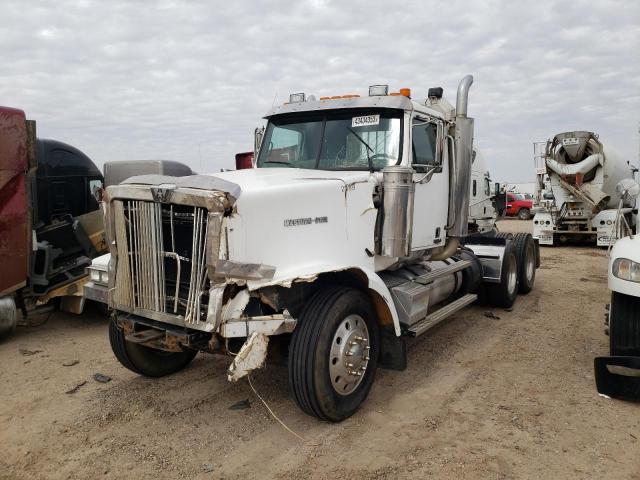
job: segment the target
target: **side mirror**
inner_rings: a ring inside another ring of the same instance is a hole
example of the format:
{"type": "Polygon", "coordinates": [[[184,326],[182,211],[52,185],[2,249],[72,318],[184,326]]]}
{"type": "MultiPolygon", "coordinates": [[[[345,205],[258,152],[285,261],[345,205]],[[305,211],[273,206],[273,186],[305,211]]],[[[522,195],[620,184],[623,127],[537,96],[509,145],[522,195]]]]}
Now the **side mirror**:
{"type": "Polygon", "coordinates": [[[500,183],[498,182],[497,181],[494,185],[494,193],[496,196],[500,194],[500,183]]]}
{"type": "Polygon", "coordinates": [[[411,166],[415,171],[417,173],[425,173],[429,171],[434,166],[423,164],[417,164],[413,163],[415,164],[411,164],[411,166]]]}
{"type": "Polygon", "coordinates": [[[254,159],[257,159],[258,153],[260,149],[262,141],[264,136],[265,128],[263,127],[257,127],[254,131],[254,159]]]}

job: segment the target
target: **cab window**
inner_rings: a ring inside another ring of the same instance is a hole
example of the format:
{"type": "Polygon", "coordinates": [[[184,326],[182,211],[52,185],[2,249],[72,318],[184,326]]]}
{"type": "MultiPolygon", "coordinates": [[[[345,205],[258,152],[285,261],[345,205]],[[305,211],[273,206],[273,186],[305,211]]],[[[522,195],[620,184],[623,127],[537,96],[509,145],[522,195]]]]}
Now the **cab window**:
{"type": "Polygon", "coordinates": [[[437,125],[433,123],[428,123],[424,120],[417,118],[413,120],[412,138],[413,146],[413,164],[418,165],[435,166],[439,166],[439,162],[436,154],[437,134],[437,125]]]}

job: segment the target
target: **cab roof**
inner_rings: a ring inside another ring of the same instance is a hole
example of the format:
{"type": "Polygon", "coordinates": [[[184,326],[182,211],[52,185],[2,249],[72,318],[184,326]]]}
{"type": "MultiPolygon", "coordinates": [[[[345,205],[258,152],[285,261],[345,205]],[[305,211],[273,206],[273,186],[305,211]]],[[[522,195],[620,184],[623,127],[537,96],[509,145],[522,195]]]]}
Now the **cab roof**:
{"type": "Polygon", "coordinates": [[[317,100],[310,100],[298,102],[285,103],[274,107],[264,116],[265,120],[277,115],[294,113],[311,112],[327,110],[348,109],[379,108],[421,112],[439,118],[447,120],[450,117],[439,110],[417,102],[405,96],[399,95],[387,95],[383,96],[372,96],[317,100]]]}

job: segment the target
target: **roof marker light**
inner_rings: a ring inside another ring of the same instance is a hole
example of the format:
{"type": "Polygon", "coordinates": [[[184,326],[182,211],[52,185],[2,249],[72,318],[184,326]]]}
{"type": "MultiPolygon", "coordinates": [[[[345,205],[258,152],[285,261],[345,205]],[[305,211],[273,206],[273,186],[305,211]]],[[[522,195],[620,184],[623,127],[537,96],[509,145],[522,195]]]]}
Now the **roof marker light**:
{"type": "Polygon", "coordinates": [[[411,96],[411,89],[409,88],[401,88],[399,92],[400,94],[401,95],[410,98],[411,96]]]}
{"type": "Polygon", "coordinates": [[[371,85],[373,86],[369,86],[369,96],[384,96],[388,95],[388,89],[389,89],[388,85],[371,85]]]}
{"type": "Polygon", "coordinates": [[[290,94],[289,103],[296,103],[305,102],[305,93],[297,93],[293,94],[290,94]]]}

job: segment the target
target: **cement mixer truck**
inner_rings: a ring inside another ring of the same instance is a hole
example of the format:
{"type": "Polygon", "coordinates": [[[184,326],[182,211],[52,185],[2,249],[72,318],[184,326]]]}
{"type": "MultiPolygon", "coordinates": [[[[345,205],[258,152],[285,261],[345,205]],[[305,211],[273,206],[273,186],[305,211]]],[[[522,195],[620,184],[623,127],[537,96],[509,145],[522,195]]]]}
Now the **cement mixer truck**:
{"type": "MultiPolygon", "coordinates": [[[[608,246],[617,239],[615,224],[621,198],[615,187],[622,179],[633,178],[633,169],[612,149],[601,141],[596,133],[584,131],[576,131],[557,134],[545,144],[543,151],[539,152],[537,148],[538,144],[534,145],[536,164],[537,188],[536,198],[541,206],[535,215],[533,221],[533,235],[541,245],[552,245],[570,240],[595,240],[598,246],[608,246]]],[[[631,222],[633,204],[624,203],[621,213],[631,222]]]]}

